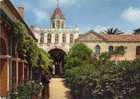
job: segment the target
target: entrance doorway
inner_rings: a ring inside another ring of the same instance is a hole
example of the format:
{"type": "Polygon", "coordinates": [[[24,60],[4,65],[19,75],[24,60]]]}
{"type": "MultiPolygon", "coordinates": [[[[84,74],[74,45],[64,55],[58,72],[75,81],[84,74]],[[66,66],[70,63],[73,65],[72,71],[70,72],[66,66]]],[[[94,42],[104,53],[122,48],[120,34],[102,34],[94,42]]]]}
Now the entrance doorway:
{"type": "Polygon", "coordinates": [[[63,50],[56,48],[51,50],[50,49],[49,53],[53,61],[53,64],[52,68],[53,70],[52,71],[53,75],[60,76],[62,76],[64,73],[64,59],[66,54],[63,50]]]}

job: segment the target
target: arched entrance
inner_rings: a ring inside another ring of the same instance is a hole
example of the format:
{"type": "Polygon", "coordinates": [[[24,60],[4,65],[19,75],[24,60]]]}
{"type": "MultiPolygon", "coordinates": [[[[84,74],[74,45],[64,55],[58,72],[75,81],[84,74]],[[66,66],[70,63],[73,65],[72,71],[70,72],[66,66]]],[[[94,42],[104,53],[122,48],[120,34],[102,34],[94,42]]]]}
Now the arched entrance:
{"type": "Polygon", "coordinates": [[[0,96],[7,96],[7,85],[8,79],[7,81],[8,77],[8,68],[7,67],[8,63],[6,55],[8,54],[8,52],[6,42],[3,38],[0,37],[0,96]]]}
{"type": "Polygon", "coordinates": [[[49,53],[53,61],[53,68],[52,66],[53,70],[52,71],[54,75],[61,76],[64,74],[64,58],[66,54],[63,50],[56,48],[51,50],[50,49],[49,53]]]}

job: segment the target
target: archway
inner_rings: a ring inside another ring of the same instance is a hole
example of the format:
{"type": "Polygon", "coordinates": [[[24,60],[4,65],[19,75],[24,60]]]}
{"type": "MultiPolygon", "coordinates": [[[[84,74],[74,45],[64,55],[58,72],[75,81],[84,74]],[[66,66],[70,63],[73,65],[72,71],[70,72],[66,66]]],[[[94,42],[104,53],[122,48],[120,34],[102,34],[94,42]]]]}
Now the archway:
{"type": "Polygon", "coordinates": [[[2,38],[0,36],[0,96],[7,96],[7,83],[8,79],[7,81],[8,76],[7,72],[8,68],[7,69],[8,62],[6,56],[8,54],[7,45],[6,41],[2,38]]]}
{"type": "Polygon", "coordinates": [[[53,68],[52,72],[54,75],[61,76],[64,74],[64,58],[66,54],[63,50],[56,48],[51,50],[50,49],[49,53],[53,61],[53,67],[51,68],[53,68]]]}

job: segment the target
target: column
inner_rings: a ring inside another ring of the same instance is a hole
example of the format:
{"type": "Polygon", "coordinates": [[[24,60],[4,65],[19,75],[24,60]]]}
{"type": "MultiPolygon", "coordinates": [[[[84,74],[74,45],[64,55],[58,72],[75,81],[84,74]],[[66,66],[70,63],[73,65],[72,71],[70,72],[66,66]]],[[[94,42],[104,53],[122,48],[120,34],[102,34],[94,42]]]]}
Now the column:
{"type": "Polygon", "coordinates": [[[18,74],[18,59],[16,59],[16,89],[18,85],[18,77],[19,79],[18,74]]]}
{"type": "Polygon", "coordinates": [[[8,80],[9,82],[9,78],[8,75],[9,77],[9,73],[8,66],[9,68],[8,62],[9,56],[7,55],[0,55],[0,63],[1,61],[0,66],[0,96],[6,97],[8,95],[9,87],[9,83],[8,80]]]}

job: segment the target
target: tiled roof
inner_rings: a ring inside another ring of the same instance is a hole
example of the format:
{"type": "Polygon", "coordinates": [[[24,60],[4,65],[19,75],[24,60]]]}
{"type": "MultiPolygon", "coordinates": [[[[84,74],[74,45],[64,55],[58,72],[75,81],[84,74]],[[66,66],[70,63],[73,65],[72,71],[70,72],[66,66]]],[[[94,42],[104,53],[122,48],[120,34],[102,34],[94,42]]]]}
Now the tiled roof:
{"type": "Polygon", "coordinates": [[[51,18],[52,19],[58,18],[62,19],[66,19],[65,18],[60,8],[58,7],[57,7],[54,12],[51,18]]]}
{"type": "Polygon", "coordinates": [[[125,42],[140,42],[140,35],[101,35],[107,40],[105,41],[109,41],[116,42],[114,41],[125,42]]]}
{"type": "Polygon", "coordinates": [[[121,35],[115,35],[101,34],[94,32],[88,32],[88,33],[80,35],[78,39],[76,40],[79,41],[83,42],[81,41],[85,42],[83,41],[87,42],[98,41],[101,40],[99,41],[113,42],[140,42],[140,34],[134,35],[135,34],[121,35]]]}

